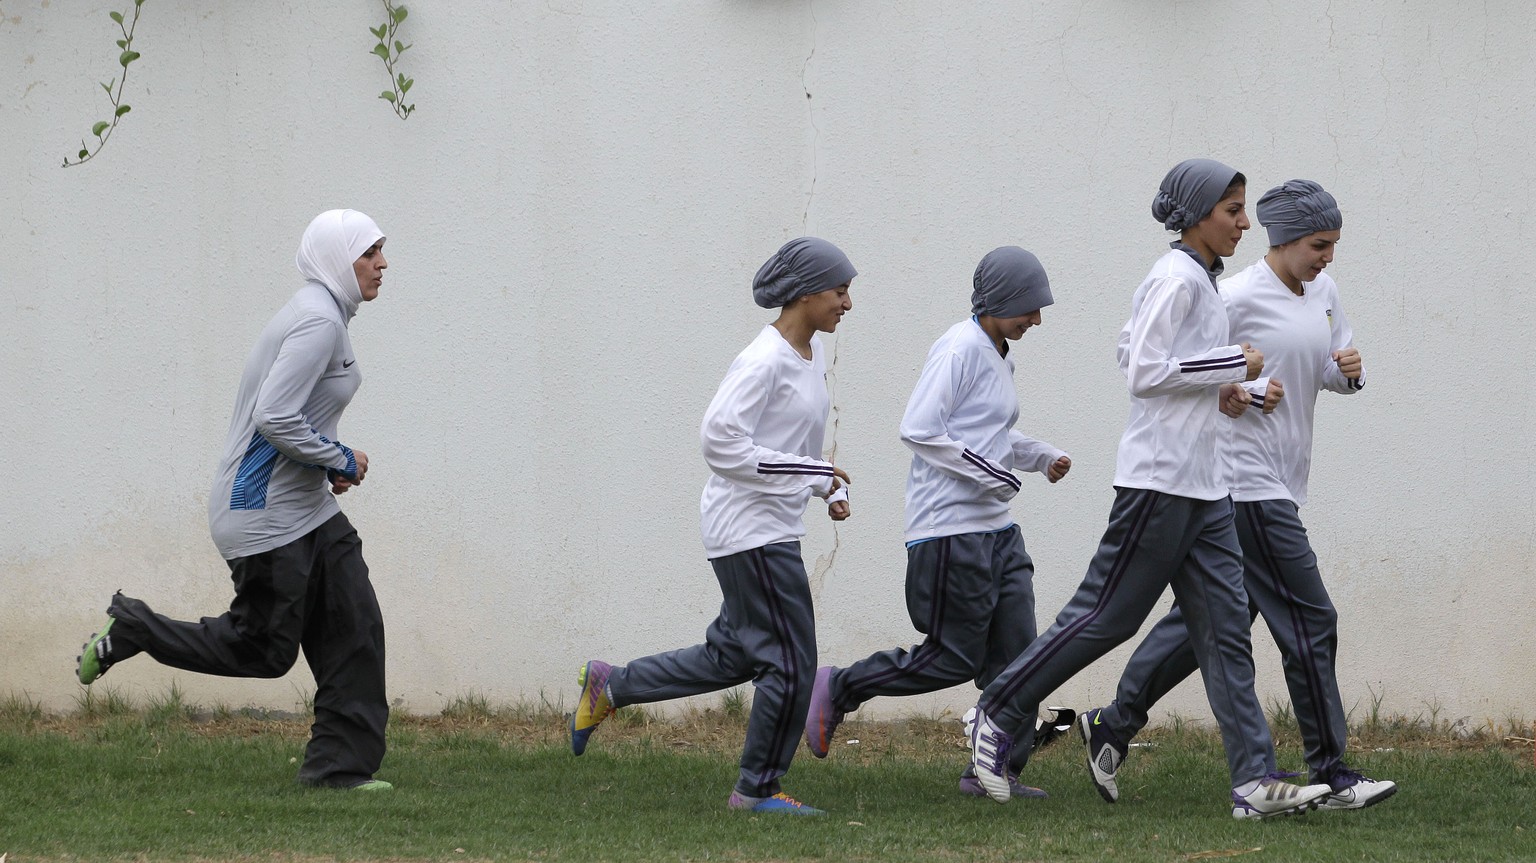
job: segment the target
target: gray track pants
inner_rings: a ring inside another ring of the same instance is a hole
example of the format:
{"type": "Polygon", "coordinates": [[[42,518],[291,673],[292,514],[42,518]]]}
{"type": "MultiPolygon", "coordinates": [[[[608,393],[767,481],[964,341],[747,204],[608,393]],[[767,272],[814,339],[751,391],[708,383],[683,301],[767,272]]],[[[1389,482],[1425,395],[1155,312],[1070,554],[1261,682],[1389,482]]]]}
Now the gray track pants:
{"type": "MultiPolygon", "coordinates": [[[[1335,670],[1337,638],[1337,615],[1326,590],[1296,505],[1286,500],[1236,503],[1237,528],[1244,555],[1245,582],[1250,603],[1250,618],[1262,614],[1281,652],[1286,682],[1304,742],[1312,782],[1327,782],[1343,763],[1347,731],[1335,670]]],[[[1128,743],[1147,723],[1147,710],[1198,667],[1181,608],[1177,605],[1153,629],[1131,657],[1120,681],[1115,702],[1104,709],[1104,722],[1119,739],[1128,743]]]]}
{"type": "MultiPolygon", "coordinates": [[[[1017,524],[1002,531],[955,535],[928,540],[909,547],[905,599],[912,625],[927,638],[909,650],[899,648],[883,651],[833,672],[830,688],[834,707],[849,713],[871,698],[928,693],[973,680],[978,688],[986,688],[1037,636],[1033,584],[1034,569],[1017,524]]],[[[1035,706],[1029,704],[1016,746],[1023,753],[1031,749],[1035,723],[1035,706]]]]}
{"type": "Polygon", "coordinates": [[[780,778],[787,772],[803,731],[815,673],[816,649],[812,600],[798,542],[784,542],[710,560],[724,597],[718,617],[708,627],[703,644],[637,659],[614,669],[608,685],[614,706],[654,702],[722,690],[753,681],[755,689],[736,790],[750,797],[768,797],[780,791],[780,778]]]}
{"type": "Polygon", "coordinates": [[[1026,711],[1104,653],[1134,636],[1170,583],[1182,608],[1213,712],[1221,731],[1234,787],[1258,779],[1274,769],[1273,746],[1255,689],[1241,551],[1234,528],[1232,500],[1202,501],[1148,490],[1119,488],[1107,528],[1082,584],[1052,626],[984,690],[979,705],[1001,729],[1013,735],[1022,731],[1026,711]]]}
{"type": "Polygon", "coordinates": [[[117,593],[107,611],[117,621],[113,629],[114,641],[145,652],[163,664],[192,672],[234,677],[276,678],[288,672],[302,650],[316,682],[313,729],[297,779],[304,784],[347,787],[372,778],[385,753],[385,730],[389,710],[385,692],[385,643],[383,621],[363,556],[360,538],[343,514],[338,514],[303,537],[277,549],[229,561],[235,593],[229,612],[195,622],[174,620],[153,612],[145,602],[117,593]]]}

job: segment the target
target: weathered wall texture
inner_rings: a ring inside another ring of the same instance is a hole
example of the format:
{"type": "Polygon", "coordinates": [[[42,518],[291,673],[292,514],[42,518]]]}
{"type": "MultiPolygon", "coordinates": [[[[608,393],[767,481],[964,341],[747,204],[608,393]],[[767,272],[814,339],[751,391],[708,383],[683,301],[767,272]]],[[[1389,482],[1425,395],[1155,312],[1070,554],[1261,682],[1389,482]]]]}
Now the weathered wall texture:
{"type": "MultiPolygon", "coordinates": [[[[785,239],[809,231],[837,241],[862,270],[835,351],[836,458],[854,476],[854,518],[835,530],[815,511],[808,540],[823,661],[843,662],[914,638],[903,607],[902,492],[907,456],[895,428],[928,343],[967,311],[972,267],[994,245],[1022,243],[1046,262],[1059,301],[1016,350],[1023,429],[1069,450],[1076,468],[1060,486],[1032,477],[1013,507],[1036,561],[1042,629],[1076,586],[1103,526],[1126,397],[1112,349],[1133,289],[1166,240],[1147,209],[1163,171],[1188,155],[1215,155],[1249,174],[1250,197],[1291,176],[1318,179],[1339,197],[1347,218],[1335,272],[1372,379],[1362,398],[1322,397],[1313,496],[1304,513],[1341,614],[1341,677],[1346,703],[1501,720],[1536,708],[1531,410],[1533,289],[1521,257],[1532,231],[1536,7],[1523,3],[1298,2],[770,0],[416,2],[404,27],[417,114],[402,124],[378,98],[383,65],[368,52],[377,3],[147,1],[128,93],[134,110],[94,163],[58,168],[106,104],[96,82],[116,72],[107,3],[0,0],[0,676],[0,689],[69,708],[74,654],[117,587],[178,616],[217,614],[229,600],[227,572],[205,535],[204,502],[242,359],[257,330],[298,285],[291,257],[303,225],[320,209],[346,205],[371,213],[389,234],[386,291],[352,325],[366,383],[342,423],[343,439],[372,454],[370,482],[343,502],[362,535],[389,626],[391,689],[405,708],[427,712],[470,690],[500,701],[566,698],[579,660],[628,657],[694,642],[718,606],[718,593],[697,539],[698,419],[728,362],[769,316],[751,304],[747,284],[759,262],[785,239]]],[[[195,702],[291,706],[313,682],[302,668],[281,681],[217,681],[135,660],[107,680],[140,698],[178,683],[195,702]]],[[[1092,667],[1051,699],[1080,706],[1106,701],[1129,644],[1092,667]]],[[[874,703],[878,712],[962,710],[974,696],[963,687],[925,699],[874,703]]],[[[1284,698],[1277,653],[1257,635],[1263,697],[1284,698]]],[[[1206,716],[1197,682],[1167,704],[1187,716],[1206,716]]],[[[1241,268],[1264,251],[1257,230],[1230,264],[1241,268]]]]}

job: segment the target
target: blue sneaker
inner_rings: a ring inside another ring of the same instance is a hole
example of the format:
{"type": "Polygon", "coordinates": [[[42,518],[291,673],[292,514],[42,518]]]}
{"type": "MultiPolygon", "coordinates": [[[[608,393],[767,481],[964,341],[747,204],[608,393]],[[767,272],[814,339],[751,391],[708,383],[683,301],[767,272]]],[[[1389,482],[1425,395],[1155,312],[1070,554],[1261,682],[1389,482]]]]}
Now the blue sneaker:
{"type": "Polygon", "coordinates": [[[781,792],[766,798],[750,797],[734,790],[728,801],[728,807],[734,810],[758,813],[806,816],[817,816],[826,815],[825,811],[802,803],[781,792]]]}
{"type": "Polygon", "coordinates": [[[1096,708],[1085,712],[1077,720],[1079,733],[1087,749],[1087,763],[1091,780],[1103,799],[1111,804],[1118,801],[1118,790],[1116,774],[1126,755],[1127,749],[1102,722],[1102,708],[1096,708]]]}

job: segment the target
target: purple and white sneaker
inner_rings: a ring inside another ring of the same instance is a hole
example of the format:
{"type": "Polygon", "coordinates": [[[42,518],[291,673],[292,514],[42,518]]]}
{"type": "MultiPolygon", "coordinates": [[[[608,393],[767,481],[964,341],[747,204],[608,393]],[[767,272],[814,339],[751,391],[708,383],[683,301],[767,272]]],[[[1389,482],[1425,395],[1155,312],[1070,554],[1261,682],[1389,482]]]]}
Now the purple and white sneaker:
{"type": "MultiPolygon", "coordinates": [[[[1042,789],[1022,784],[1019,780],[1019,774],[1011,771],[1007,774],[1011,797],[1038,799],[1048,798],[1048,794],[1042,789]]],[[[976,776],[973,767],[968,767],[962,775],[959,781],[959,789],[962,794],[975,797],[985,797],[990,796],[976,776]]]]}
{"type": "Polygon", "coordinates": [[[971,751],[972,761],[977,780],[990,798],[999,803],[1007,803],[1012,797],[1008,773],[1009,757],[1013,744],[1012,736],[1001,730],[989,719],[978,705],[967,711],[963,720],[971,751]]]}
{"type": "Polygon", "coordinates": [[[1299,775],[1294,773],[1277,772],[1265,776],[1253,791],[1246,795],[1240,795],[1235,788],[1232,793],[1232,816],[1237,819],[1265,819],[1273,817],[1304,814],[1314,808],[1333,791],[1328,784],[1300,786],[1283,780],[1299,775]]]}

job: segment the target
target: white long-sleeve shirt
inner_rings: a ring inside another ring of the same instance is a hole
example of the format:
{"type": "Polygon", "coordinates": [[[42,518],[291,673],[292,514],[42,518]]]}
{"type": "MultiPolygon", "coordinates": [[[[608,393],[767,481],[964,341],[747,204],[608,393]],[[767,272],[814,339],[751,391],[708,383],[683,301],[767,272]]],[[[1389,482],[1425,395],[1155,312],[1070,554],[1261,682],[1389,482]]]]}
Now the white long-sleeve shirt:
{"type": "Polygon", "coordinates": [[[944,536],[1001,530],[1013,523],[1008,503],[1021,487],[1014,470],[1042,472],[1065,453],[1050,444],[1030,438],[1013,429],[1019,413],[1011,360],[1000,354],[974,317],[955,324],[932,345],[901,422],[901,439],[914,452],[906,485],[906,540],[910,542],[944,536]]]}
{"type": "Polygon", "coordinates": [[[329,291],[318,282],[309,282],[277,313],[260,334],[244,366],[227,438],[209,499],[210,532],[220,554],[230,560],[277,548],[301,537],[341,511],[329,489],[328,470],[351,477],[357,470],[353,452],[335,440],[340,416],[361,383],[361,372],[351,348],[345,316],[329,291]]]}
{"type": "Polygon", "coordinates": [[[713,473],[704,487],[700,504],[702,537],[708,559],[722,557],[774,543],[795,540],[804,535],[803,515],[810,495],[825,496],[832,490],[833,466],[822,458],[823,435],[830,405],[826,388],[824,351],[819,336],[811,338],[812,358],[804,360],[771,324],[735,358],[706,411],[700,431],[703,454],[713,473]]]}
{"type": "Polygon", "coordinates": [[[1326,272],[1303,286],[1304,294],[1298,297],[1280,280],[1263,258],[1220,284],[1220,291],[1228,312],[1231,341],[1251,343],[1264,353],[1266,377],[1281,381],[1285,394],[1271,415],[1252,408],[1234,422],[1231,491],[1236,501],[1289,500],[1301,507],[1306,501],[1312,451],[1315,403],[1320,389],[1346,394],[1357,392],[1364,386],[1364,374],[1358,379],[1346,379],[1331,356],[1333,352],[1353,345],[1351,327],[1341,308],[1336,284],[1326,272]]]}
{"type": "Polygon", "coordinates": [[[1207,271],[1188,253],[1175,248],[1160,258],[1133,295],[1131,316],[1120,334],[1117,355],[1131,395],[1129,418],[1117,454],[1115,486],[1146,489],[1202,500],[1218,500],[1228,496],[1228,463],[1231,435],[1230,419],[1219,413],[1219,384],[1244,381],[1247,365],[1240,345],[1231,343],[1225,307],[1207,271]]]}

